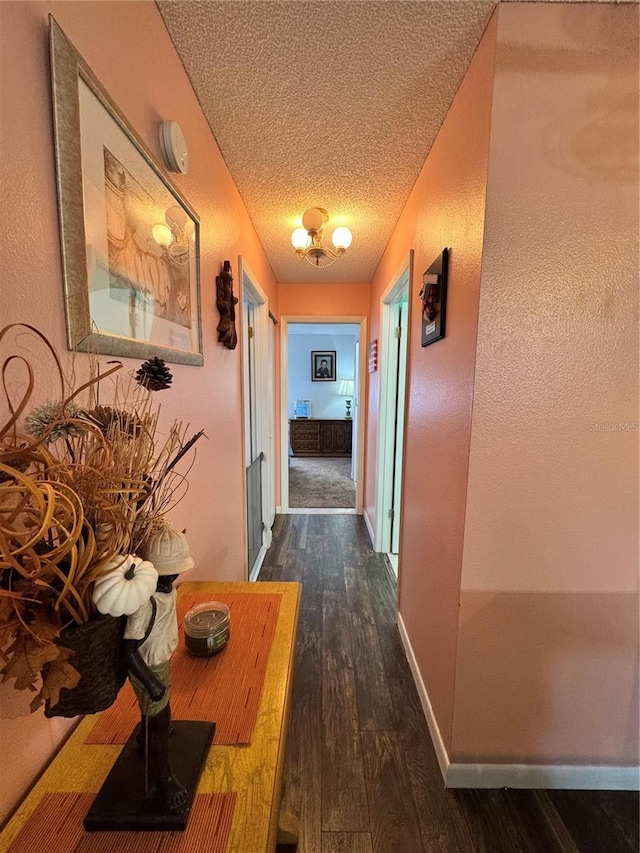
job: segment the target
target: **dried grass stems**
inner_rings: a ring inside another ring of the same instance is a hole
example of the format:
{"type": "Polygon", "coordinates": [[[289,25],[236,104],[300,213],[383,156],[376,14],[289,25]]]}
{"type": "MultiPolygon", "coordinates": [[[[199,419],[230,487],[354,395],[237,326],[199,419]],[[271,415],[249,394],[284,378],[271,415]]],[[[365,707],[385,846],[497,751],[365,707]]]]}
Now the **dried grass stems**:
{"type": "MultiPolygon", "coordinates": [[[[112,376],[123,365],[111,361],[104,372],[93,359],[90,379],[78,388],[68,387],[56,351],[39,331],[26,326],[44,341],[55,361],[60,379],[60,399],[36,408],[25,420],[32,434],[18,431],[18,421],[24,416],[34,388],[34,372],[26,357],[11,356],[2,363],[2,384],[10,412],[0,429],[0,655],[3,659],[2,680],[15,679],[15,688],[34,690],[44,668],[44,685],[32,704],[33,709],[48,697],[55,704],[61,686],[74,686],[79,677],[67,660],[70,653],[55,642],[65,625],[86,623],[96,614],[91,598],[93,584],[114,555],[141,553],[148,536],[163,515],[184,495],[187,474],[175,469],[203,433],[187,437],[190,427],[176,420],[163,441],[158,425],[159,409],[150,390],[131,377],[112,376]],[[7,390],[8,369],[17,358],[26,367],[27,381],[21,401],[14,405],[7,390]],[[110,384],[109,405],[99,402],[106,377],[110,384]]],[[[10,326],[0,332],[2,340],[10,326]]]]}

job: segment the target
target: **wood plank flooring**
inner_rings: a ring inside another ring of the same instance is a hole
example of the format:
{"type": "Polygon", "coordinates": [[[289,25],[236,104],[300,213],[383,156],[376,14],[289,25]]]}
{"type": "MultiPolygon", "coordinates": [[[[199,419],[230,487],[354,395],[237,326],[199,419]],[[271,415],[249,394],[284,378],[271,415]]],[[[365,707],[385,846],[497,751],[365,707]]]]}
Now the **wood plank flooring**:
{"type": "Polygon", "coordinates": [[[299,853],[638,853],[638,793],[626,792],[495,790],[445,790],[415,686],[395,627],[395,591],[383,556],[373,552],[362,518],[354,515],[297,515],[278,516],[273,528],[274,538],[260,573],[260,580],[295,580],[303,583],[289,739],[284,772],[283,808],[300,818],[299,853]]]}

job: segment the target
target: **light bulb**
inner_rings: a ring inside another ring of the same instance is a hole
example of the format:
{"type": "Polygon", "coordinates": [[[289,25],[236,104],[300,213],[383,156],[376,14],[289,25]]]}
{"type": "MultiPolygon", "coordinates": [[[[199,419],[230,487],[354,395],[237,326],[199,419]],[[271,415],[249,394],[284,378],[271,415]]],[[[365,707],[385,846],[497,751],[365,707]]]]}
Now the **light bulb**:
{"type": "Polygon", "coordinates": [[[302,222],[305,229],[309,230],[320,231],[325,220],[322,209],[317,208],[310,208],[304,212],[302,222]]]}
{"type": "Polygon", "coordinates": [[[344,250],[348,249],[352,241],[352,235],[349,228],[342,226],[335,229],[332,234],[332,242],[335,248],[344,250]]]}
{"type": "Polygon", "coordinates": [[[291,242],[295,250],[304,250],[310,245],[311,239],[304,228],[296,228],[291,235],[291,242]]]}
{"type": "Polygon", "coordinates": [[[173,241],[173,235],[171,230],[167,225],[161,224],[155,224],[152,228],[152,236],[154,240],[158,245],[166,247],[170,246],[173,241]]]}

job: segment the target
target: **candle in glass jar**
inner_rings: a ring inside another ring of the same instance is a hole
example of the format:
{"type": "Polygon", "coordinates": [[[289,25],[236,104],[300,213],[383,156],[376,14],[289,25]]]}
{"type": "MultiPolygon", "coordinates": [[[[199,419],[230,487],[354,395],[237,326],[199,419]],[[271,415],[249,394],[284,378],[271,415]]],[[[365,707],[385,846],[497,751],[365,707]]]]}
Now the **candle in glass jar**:
{"type": "Polygon", "coordinates": [[[203,657],[215,655],[224,648],[228,640],[230,629],[229,607],[220,602],[208,602],[194,606],[184,617],[185,639],[185,645],[190,654],[203,657]]]}

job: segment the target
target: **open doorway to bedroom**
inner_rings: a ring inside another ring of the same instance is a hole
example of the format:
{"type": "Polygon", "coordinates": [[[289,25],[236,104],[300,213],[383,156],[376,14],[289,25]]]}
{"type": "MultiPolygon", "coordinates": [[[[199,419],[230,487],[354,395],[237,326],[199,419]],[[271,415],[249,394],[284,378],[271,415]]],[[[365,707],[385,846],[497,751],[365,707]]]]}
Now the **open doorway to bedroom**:
{"type": "Polygon", "coordinates": [[[282,511],[298,512],[355,513],[358,509],[359,408],[358,399],[361,322],[319,322],[310,318],[290,318],[290,322],[284,321],[282,330],[283,344],[282,373],[282,430],[283,434],[282,511]]]}

